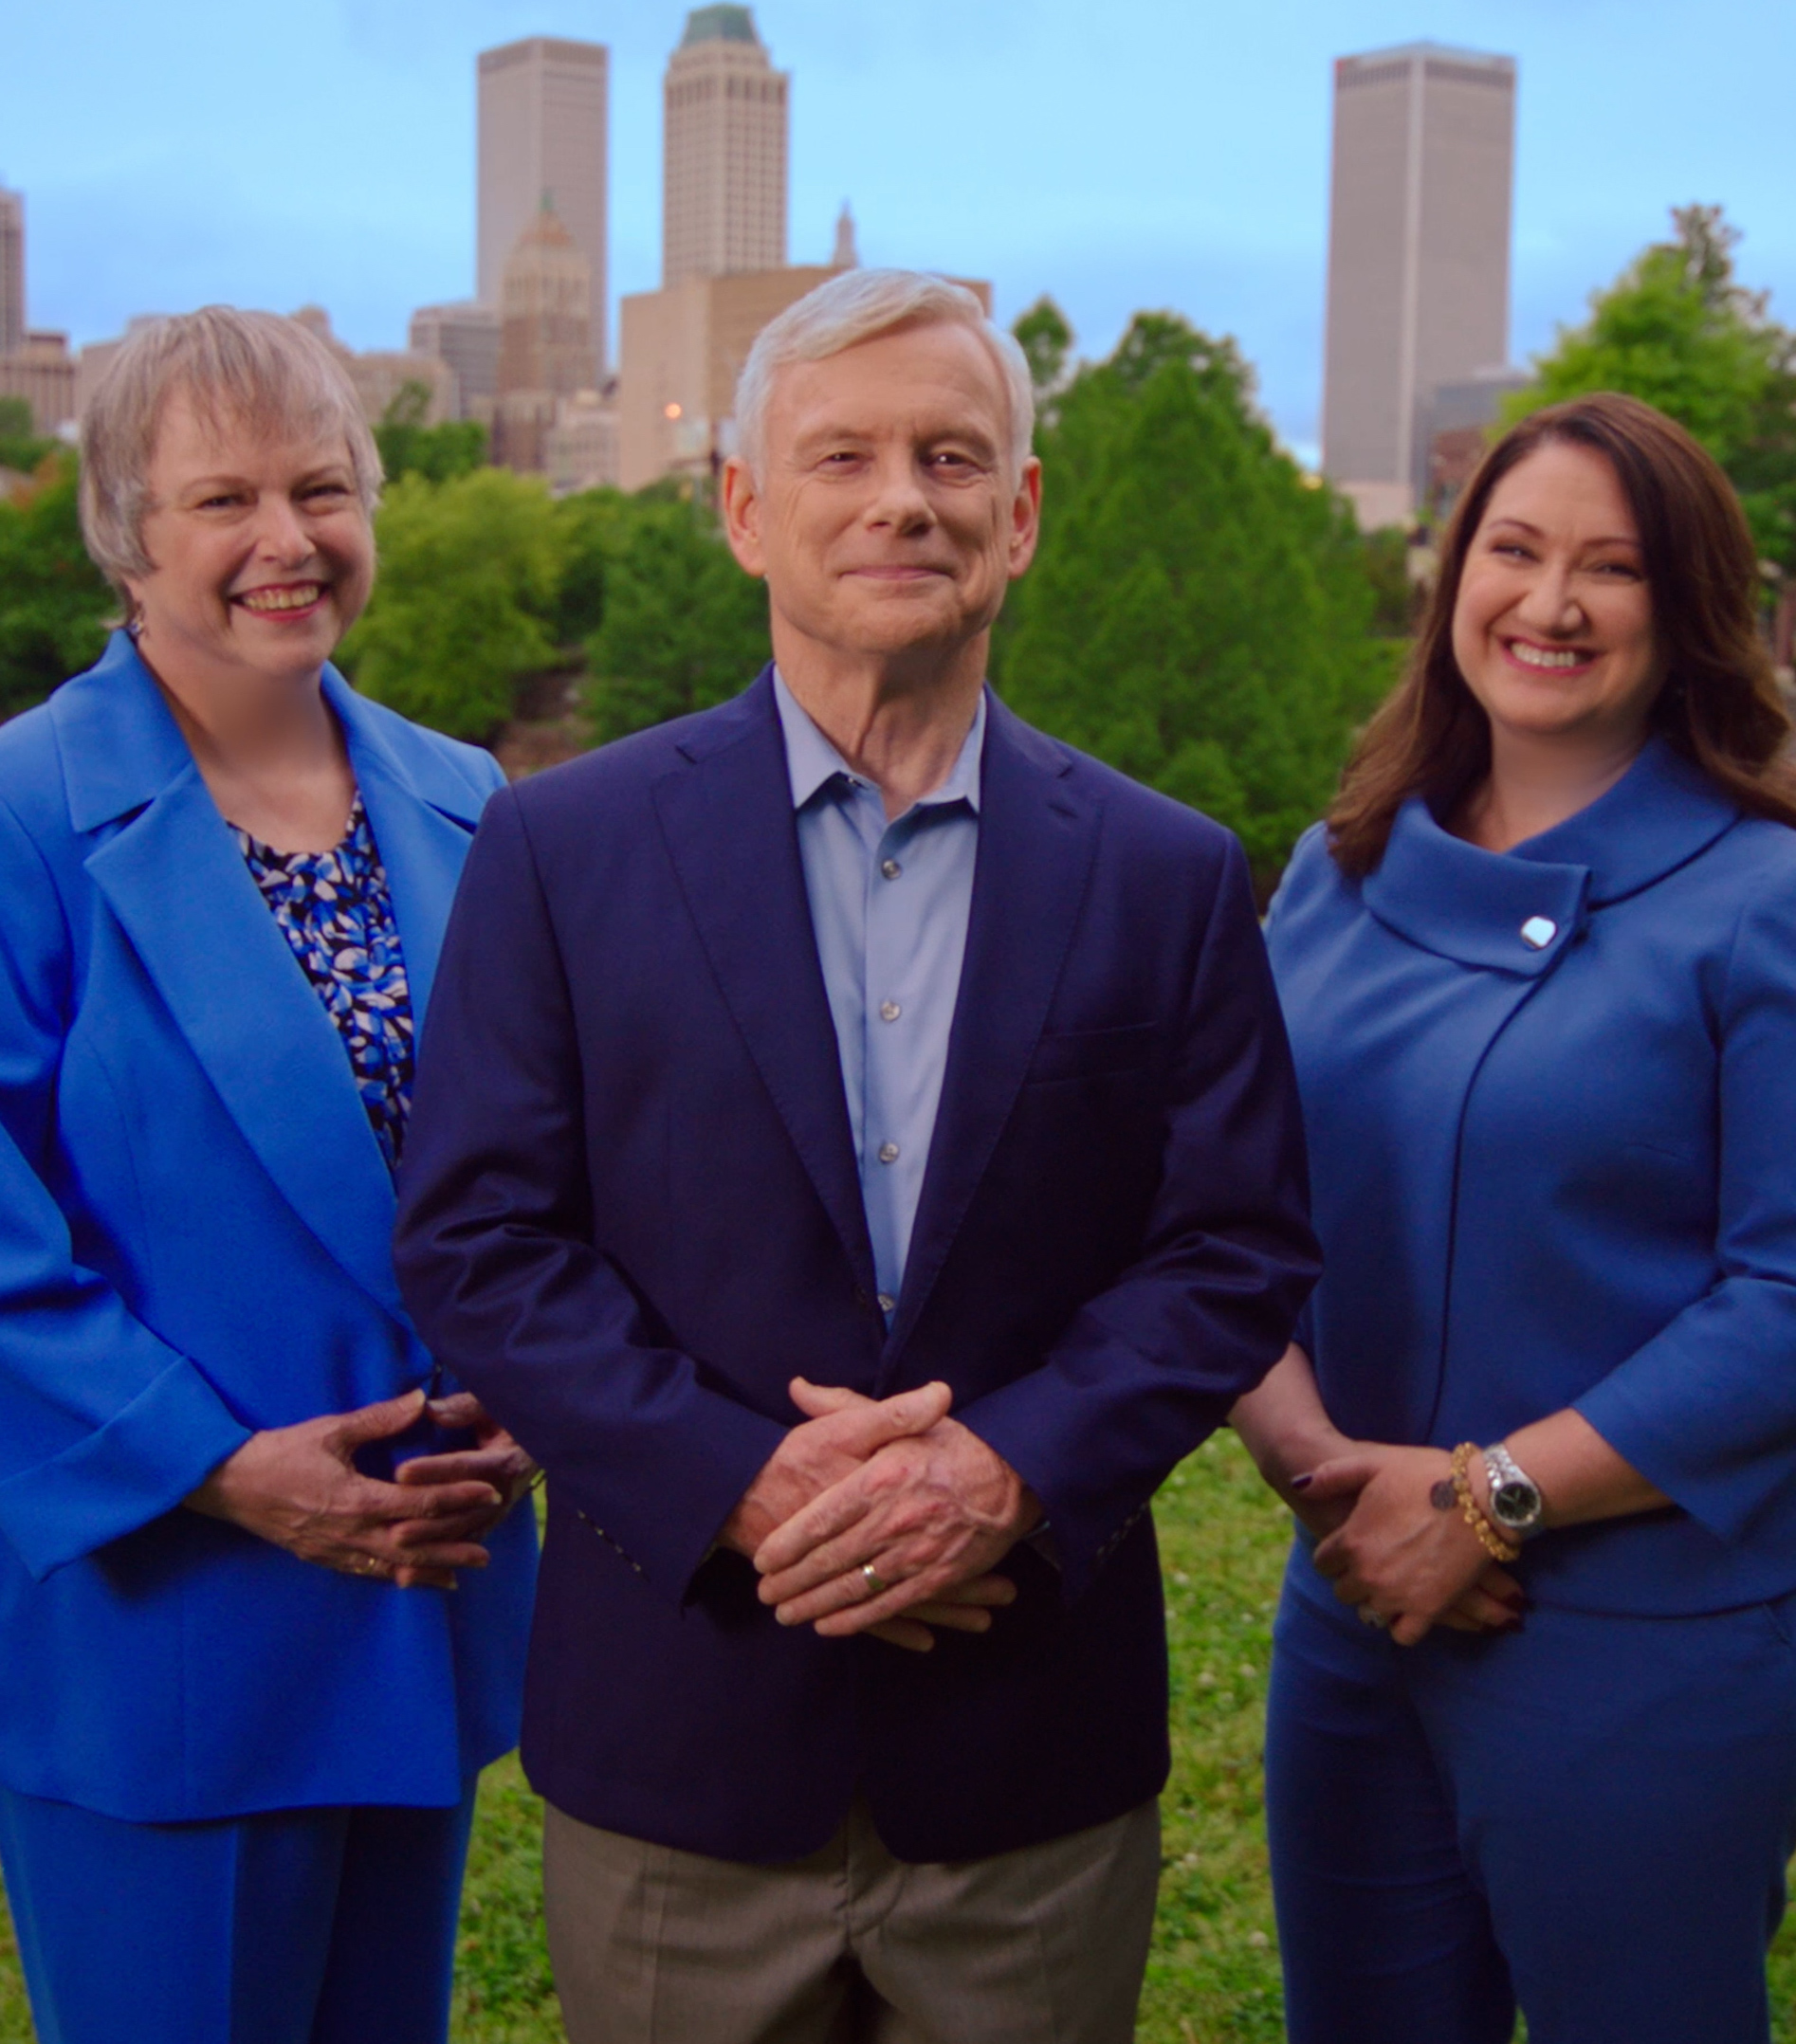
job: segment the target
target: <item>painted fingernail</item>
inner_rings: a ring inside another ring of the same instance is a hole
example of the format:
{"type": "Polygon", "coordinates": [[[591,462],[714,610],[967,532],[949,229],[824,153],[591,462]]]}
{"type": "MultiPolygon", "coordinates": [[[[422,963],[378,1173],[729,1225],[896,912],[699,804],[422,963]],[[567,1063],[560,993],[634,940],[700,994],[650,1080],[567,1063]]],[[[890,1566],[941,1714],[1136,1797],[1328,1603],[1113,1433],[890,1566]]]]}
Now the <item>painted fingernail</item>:
{"type": "Polygon", "coordinates": [[[1313,1473],[1303,1473],[1292,1479],[1290,1487],[1292,1490],[1301,1491],[1310,1487],[1313,1481],[1313,1473]]]}

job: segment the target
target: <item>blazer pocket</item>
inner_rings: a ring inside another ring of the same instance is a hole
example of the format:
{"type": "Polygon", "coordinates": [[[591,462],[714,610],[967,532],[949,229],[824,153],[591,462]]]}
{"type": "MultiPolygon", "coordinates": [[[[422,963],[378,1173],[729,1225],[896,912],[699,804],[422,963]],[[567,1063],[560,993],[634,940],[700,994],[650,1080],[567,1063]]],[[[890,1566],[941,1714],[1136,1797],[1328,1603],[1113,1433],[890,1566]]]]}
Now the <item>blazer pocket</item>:
{"type": "Polygon", "coordinates": [[[1089,1031],[1049,1032],[1040,1039],[1026,1073],[1027,1083],[1045,1083],[1143,1071],[1153,1066],[1162,1036],[1160,1024],[1149,1022],[1089,1031]]]}

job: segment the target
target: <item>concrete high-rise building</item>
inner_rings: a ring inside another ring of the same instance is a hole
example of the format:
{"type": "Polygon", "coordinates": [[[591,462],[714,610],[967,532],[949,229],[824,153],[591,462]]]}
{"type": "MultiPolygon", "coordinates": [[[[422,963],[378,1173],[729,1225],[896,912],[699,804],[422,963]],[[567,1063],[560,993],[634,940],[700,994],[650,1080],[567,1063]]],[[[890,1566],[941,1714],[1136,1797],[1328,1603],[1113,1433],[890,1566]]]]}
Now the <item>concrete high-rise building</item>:
{"type": "Polygon", "coordinates": [[[24,201],[21,193],[0,188],[0,354],[10,354],[22,348],[26,328],[24,249],[24,201]]]}
{"type": "Polygon", "coordinates": [[[455,415],[464,419],[488,416],[496,391],[501,328],[500,308],[470,301],[421,307],[412,314],[408,334],[411,350],[441,359],[455,374],[455,415]]]}
{"type": "Polygon", "coordinates": [[[1427,487],[1427,415],[1437,388],[1468,381],[1505,363],[1508,349],[1512,194],[1516,67],[1512,59],[1420,42],[1336,62],[1323,429],[1323,468],[1360,506],[1363,524],[1392,522],[1407,517],[1427,487]]]}
{"type": "Polygon", "coordinates": [[[482,52],[478,59],[478,200],[477,298],[488,307],[500,307],[506,262],[545,198],[587,260],[590,271],[588,319],[593,346],[601,366],[606,356],[608,95],[609,51],[601,45],[545,37],[534,37],[482,52]]]}
{"type": "Polygon", "coordinates": [[[546,201],[517,242],[504,270],[493,437],[493,459],[521,471],[540,471],[545,467],[547,433],[572,399],[595,394],[598,379],[589,317],[590,271],[587,257],[546,201]]]}
{"type": "Polygon", "coordinates": [[[781,268],[786,265],[788,98],[790,75],[774,70],[746,6],[708,4],[689,12],[683,40],[668,64],[664,89],[663,288],[671,288],[687,280],[781,268]]]}

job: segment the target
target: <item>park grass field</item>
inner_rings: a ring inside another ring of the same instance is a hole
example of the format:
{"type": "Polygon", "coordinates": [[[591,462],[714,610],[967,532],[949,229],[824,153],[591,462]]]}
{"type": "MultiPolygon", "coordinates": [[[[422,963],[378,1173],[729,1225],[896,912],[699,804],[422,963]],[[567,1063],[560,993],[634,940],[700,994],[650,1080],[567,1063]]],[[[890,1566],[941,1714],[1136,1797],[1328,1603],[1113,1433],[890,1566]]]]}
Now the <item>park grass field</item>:
{"type": "MultiPolygon", "coordinates": [[[[1164,1801],[1164,1863],[1159,1917],[1138,2034],[1139,2044],[1273,2044],[1283,2035],[1275,1937],[1266,1874],[1261,1807],[1260,1738],[1273,1611],[1288,1537],[1286,1515],[1261,1486],[1232,1434],[1209,1442],[1174,1472],[1156,1506],[1165,1572],[1172,1665],[1173,1773],[1164,1801]]],[[[537,1807],[513,1759],[496,1764],[485,1778],[469,1868],[458,1962],[455,2044],[560,2044],[561,2035],[537,1914],[537,1807]]],[[[1781,1934],[1772,1959],[1774,2035],[1779,2044],[1796,2044],[1796,1923],[1781,1934]]],[[[8,1927],[0,1918],[0,2044],[30,2044],[31,2033],[8,1927]]]]}

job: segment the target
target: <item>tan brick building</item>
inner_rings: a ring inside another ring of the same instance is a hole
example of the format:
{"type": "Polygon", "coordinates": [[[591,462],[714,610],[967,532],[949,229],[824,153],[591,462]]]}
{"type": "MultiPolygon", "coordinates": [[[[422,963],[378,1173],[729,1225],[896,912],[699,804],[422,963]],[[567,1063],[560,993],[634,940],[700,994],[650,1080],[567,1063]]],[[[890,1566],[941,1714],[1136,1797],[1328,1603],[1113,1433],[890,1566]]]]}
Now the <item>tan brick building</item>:
{"type": "Polygon", "coordinates": [[[668,289],[690,278],[778,269],[786,265],[787,225],[788,75],[774,70],[746,6],[710,5],[690,11],[681,45],[669,63],[664,83],[663,286],[668,289]]]}

